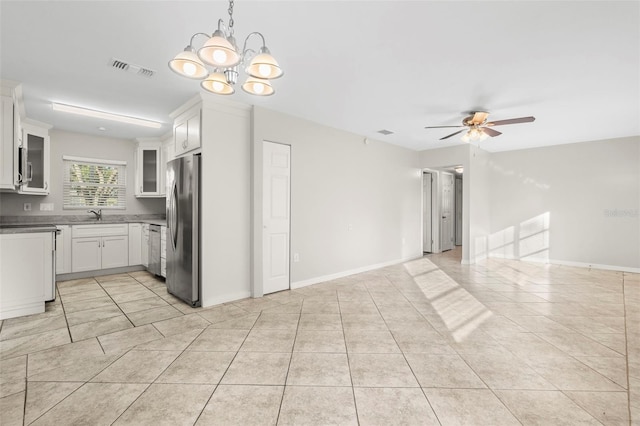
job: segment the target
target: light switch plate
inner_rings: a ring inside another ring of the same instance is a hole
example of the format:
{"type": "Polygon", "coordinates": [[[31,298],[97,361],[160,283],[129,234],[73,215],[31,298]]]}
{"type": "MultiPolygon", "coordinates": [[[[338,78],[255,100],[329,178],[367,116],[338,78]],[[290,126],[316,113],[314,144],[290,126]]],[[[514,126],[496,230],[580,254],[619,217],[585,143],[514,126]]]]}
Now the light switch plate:
{"type": "Polygon", "coordinates": [[[31,211],[31,203],[24,203],[23,206],[23,210],[26,211],[31,211]]]}

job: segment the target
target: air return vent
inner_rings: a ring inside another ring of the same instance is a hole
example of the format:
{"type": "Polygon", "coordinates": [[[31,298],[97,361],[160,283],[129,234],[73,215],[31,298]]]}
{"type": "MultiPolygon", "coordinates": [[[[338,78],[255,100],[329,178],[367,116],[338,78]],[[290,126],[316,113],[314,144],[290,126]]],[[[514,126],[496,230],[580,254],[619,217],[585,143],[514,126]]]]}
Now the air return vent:
{"type": "Polygon", "coordinates": [[[393,134],[395,132],[385,129],[381,129],[383,130],[379,130],[378,133],[379,133],[386,136],[387,135],[393,134]]]}
{"type": "Polygon", "coordinates": [[[155,71],[148,68],[145,68],[138,65],[128,63],[118,59],[112,58],[109,63],[110,66],[116,69],[129,72],[135,74],[147,77],[152,77],[155,73],[155,71]]]}

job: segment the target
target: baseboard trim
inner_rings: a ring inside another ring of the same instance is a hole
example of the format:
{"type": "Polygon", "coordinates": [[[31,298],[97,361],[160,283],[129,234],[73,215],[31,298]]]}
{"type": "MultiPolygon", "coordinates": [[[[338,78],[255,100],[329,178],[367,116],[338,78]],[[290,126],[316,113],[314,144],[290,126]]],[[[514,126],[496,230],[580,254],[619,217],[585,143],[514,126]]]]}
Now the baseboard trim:
{"type": "Polygon", "coordinates": [[[565,266],[579,267],[593,269],[616,271],[634,273],[640,273],[640,268],[636,268],[616,265],[599,264],[582,262],[570,261],[553,259],[531,258],[520,259],[497,254],[491,254],[489,258],[496,258],[522,261],[536,263],[542,263],[565,266]]]}
{"type": "Polygon", "coordinates": [[[77,279],[108,275],[125,273],[146,270],[145,266],[139,265],[134,265],[136,266],[131,266],[114,268],[80,272],[70,273],[56,274],[56,282],[77,279]]]}
{"type": "Polygon", "coordinates": [[[251,297],[251,294],[249,290],[241,292],[227,295],[219,297],[203,299],[202,303],[202,307],[209,307],[239,300],[251,297]]]}
{"type": "Polygon", "coordinates": [[[422,254],[401,259],[394,260],[366,266],[326,275],[300,281],[292,282],[290,287],[292,290],[340,278],[372,270],[394,265],[405,262],[421,258],[422,254]]]}

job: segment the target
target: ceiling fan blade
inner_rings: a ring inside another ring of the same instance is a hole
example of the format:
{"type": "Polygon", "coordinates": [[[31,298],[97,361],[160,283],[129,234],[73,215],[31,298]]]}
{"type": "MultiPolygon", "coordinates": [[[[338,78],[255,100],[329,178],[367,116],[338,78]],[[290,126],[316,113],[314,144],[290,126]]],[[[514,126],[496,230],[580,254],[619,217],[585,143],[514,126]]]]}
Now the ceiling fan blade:
{"type": "Polygon", "coordinates": [[[493,137],[501,135],[502,133],[491,128],[487,127],[482,127],[481,130],[489,136],[493,137]]]}
{"type": "Polygon", "coordinates": [[[475,124],[482,124],[487,118],[489,114],[490,113],[481,111],[479,112],[475,112],[471,121],[475,124]]]}
{"type": "Polygon", "coordinates": [[[464,131],[465,131],[465,129],[461,129],[463,130],[460,130],[456,132],[441,138],[438,140],[442,140],[447,139],[460,133],[464,131]]]}
{"type": "Polygon", "coordinates": [[[464,127],[466,126],[462,126],[458,125],[459,126],[429,126],[424,128],[427,129],[444,128],[457,128],[464,127]]]}
{"type": "Polygon", "coordinates": [[[524,117],[511,119],[501,120],[490,122],[488,122],[484,125],[489,126],[506,125],[511,124],[526,123],[535,121],[535,117],[531,116],[527,116],[529,117],[524,117]]]}

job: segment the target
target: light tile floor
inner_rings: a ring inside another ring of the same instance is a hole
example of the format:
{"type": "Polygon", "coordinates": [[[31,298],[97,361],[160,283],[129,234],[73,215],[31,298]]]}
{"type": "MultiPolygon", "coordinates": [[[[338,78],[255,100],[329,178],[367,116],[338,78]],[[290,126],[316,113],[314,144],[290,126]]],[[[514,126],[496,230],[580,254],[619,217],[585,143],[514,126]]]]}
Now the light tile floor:
{"type": "Polygon", "coordinates": [[[634,274],[498,260],[467,267],[459,264],[458,250],[259,299],[248,299],[206,309],[192,309],[167,293],[163,282],[144,272],[58,282],[59,296],[42,314],[0,322],[0,422],[3,426],[29,424],[115,424],[222,425],[279,424],[308,425],[347,424],[485,425],[640,424],[640,277],[634,274]]]}

